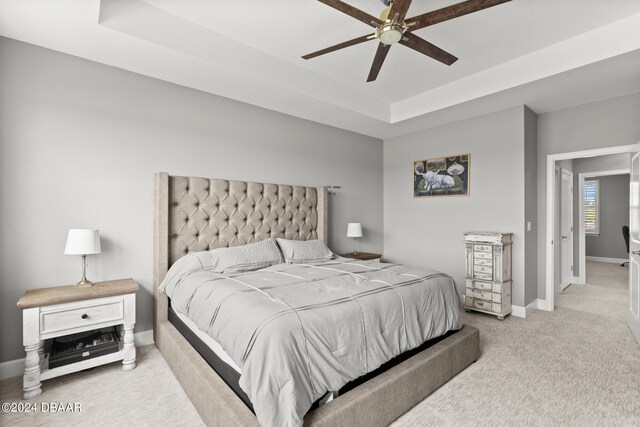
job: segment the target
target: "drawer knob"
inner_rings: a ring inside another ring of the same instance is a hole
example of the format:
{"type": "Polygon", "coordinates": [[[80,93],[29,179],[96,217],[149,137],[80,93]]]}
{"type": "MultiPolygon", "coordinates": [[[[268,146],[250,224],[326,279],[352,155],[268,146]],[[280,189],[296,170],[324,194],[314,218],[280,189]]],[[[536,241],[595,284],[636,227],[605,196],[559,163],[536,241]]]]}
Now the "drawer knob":
{"type": "Polygon", "coordinates": [[[85,313],[86,314],[82,314],[81,318],[83,319],[87,319],[88,317],[89,316],[85,313]]]}

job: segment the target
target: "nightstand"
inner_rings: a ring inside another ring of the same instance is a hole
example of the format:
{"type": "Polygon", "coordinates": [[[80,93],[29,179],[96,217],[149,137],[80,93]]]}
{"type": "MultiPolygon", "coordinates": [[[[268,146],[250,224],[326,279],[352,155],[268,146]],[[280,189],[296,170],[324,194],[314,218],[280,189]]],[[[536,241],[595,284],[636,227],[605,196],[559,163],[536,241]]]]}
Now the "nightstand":
{"type": "Polygon", "coordinates": [[[93,286],[82,288],[74,285],[27,290],[16,305],[23,310],[23,342],[26,353],[23,382],[24,398],[28,399],[41,395],[41,381],[112,362],[122,360],[124,372],[135,368],[136,355],[133,332],[135,321],[135,293],[138,289],[138,284],[132,279],[97,282],[93,286]],[[121,325],[119,351],[49,369],[49,356],[45,352],[45,342],[54,338],[117,325],[121,325]]]}
{"type": "Polygon", "coordinates": [[[351,253],[339,254],[339,255],[346,258],[350,258],[364,261],[367,260],[375,260],[379,262],[381,259],[381,254],[371,253],[359,252],[353,253],[355,252],[349,252],[351,253]]]}

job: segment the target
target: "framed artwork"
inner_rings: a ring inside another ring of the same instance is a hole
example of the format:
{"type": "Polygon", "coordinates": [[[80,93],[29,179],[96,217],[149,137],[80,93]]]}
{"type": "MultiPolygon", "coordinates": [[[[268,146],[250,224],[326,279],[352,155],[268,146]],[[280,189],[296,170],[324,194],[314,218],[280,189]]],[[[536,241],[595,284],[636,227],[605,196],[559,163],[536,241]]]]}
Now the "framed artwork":
{"type": "Polygon", "coordinates": [[[470,154],[463,154],[416,161],[413,164],[413,182],[414,197],[457,196],[469,196],[470,154]]]}

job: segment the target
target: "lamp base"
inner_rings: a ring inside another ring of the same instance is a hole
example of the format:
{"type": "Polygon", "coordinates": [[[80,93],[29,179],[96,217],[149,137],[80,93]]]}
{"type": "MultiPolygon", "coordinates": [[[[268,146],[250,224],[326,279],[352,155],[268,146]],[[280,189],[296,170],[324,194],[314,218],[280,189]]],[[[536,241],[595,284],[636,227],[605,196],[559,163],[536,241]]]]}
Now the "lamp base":
{"type": "Polygon", "coordinates": [[[83,279],[76,284],[77,287],[91,287],[93,284],[93,282],[84,278],[86,279],[83,279]]]}

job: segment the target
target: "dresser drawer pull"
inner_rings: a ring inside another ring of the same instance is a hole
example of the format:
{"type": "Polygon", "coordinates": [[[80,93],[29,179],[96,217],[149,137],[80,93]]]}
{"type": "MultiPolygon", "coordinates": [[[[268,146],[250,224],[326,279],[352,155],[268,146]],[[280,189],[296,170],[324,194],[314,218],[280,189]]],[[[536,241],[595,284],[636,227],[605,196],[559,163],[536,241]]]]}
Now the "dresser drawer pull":
{"type": "Polygon", "coordinates": [[[83,319],[87,319],[88,317],[89,316],[85,313],[83,314],[82,314],[81,318],[83,319]]]}

